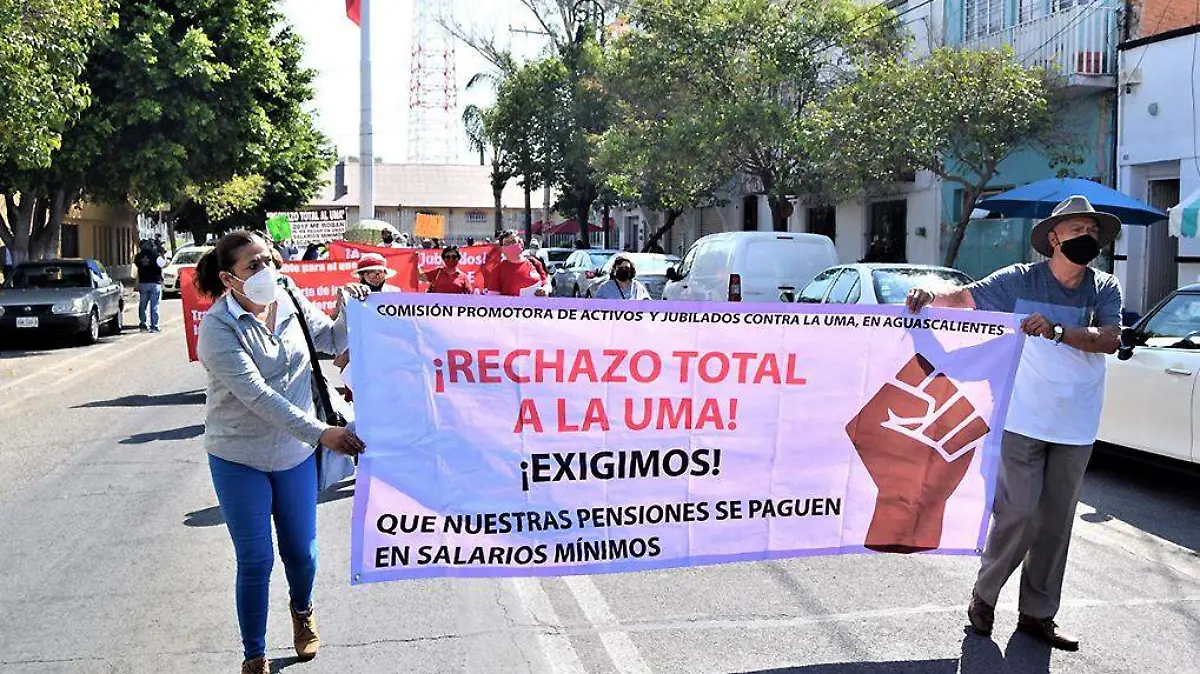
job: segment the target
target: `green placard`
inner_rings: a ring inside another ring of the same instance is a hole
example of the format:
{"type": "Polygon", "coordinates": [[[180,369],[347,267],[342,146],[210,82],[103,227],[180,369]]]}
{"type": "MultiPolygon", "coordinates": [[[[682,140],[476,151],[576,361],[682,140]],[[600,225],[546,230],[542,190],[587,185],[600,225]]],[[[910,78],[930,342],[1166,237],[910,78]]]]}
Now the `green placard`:
{"type": "Polygon", "coordinates": [[[282,242],[292,238],[292,230],[290,222],[286,215],[279,215],[269,219],[266,224],[273,241],[278,242],[282,242]]]}

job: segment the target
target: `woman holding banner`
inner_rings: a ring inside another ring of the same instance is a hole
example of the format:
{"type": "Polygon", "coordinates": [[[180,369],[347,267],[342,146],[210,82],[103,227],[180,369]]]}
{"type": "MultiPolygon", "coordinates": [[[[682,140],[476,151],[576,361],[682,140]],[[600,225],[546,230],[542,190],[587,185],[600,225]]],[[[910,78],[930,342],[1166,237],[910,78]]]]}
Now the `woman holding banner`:
{"type": "MultiPolygon", "coordinates": [[[[340,353],[346,349],[345,320],[334,322],[304,298],[279,286],[269,244],[258,235],[242,231],[225,235],[198,263],[195,280],[196,290],[216,301],[202,320],[198,346],[199,358],[208,375],[204,444],[219,505],[234,544],[237,561],[236,604],[244,650],[243,674],[266,674],[270,669],[265,655],[269,581],[273,564],[272,520],[288,582],[295,651],[301,659],[315,658],[319,644],[312,604],[316,562],[317,446],[353,456],[365,450],[364,442],[348,429],[329,425],[318,416],[314,402],[314,366],[309,357],[309,339],[319,352],[340,353]]],[[[355,284],[346,288],[357,299],[366,298],[366,289],[355,284]]]]}
{"type": "Polygon", "coordinates": [[[633,260],[624,255],[618,255],[614,261],[611,278],[600,285],[594,296],[598,299],[631,300],[648,300],[652,299],[644,284],[636,279],[636,269],[633,260]]]}
{"type": "Polygon", "coordinates": [[[443,294],[472,294],[471,283],[468,276],[458,268],[461,257],[461,253],[458,247],[452,245],[444,248],[441,255],[443,264],[430,274],[426,275],[430,284],[428,292],[443,294]]]}

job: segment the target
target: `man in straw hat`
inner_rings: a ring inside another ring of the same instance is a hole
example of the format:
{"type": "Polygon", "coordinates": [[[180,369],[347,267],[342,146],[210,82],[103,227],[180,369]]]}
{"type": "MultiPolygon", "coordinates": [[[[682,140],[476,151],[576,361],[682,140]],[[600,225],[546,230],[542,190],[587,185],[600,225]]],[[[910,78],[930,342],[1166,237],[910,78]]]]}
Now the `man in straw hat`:
{"type": "Polygon", "coordinates": [[[1027,336],[1015,381],[1003,439],[1001,465],[992,523],[968,611],[972,631],[990,637],[999,593],[1018,566],[1022,566],[1018,629],[1059,649],[1077,651],[1079,641],[1059,630],[1054,620],[1059,604],[1074,515],[1083,476],[1097,435],[1103,399],[1106,363],[1104,354],[1115,353],[1120,345],[1122,294],[1116,277],[1087,266],[1117,237],[1121,224],[1117,217],[1096,211],[1085,197],[1073,196],[1059,204],[1032,232],[1032,247],[1049,260],[1040,263],[1013,265],[965,288],[938,292],[917,288],[909,293],[907,305],[914,313],[931,306],[1023,314],[1022,329],[1027,336]]]}

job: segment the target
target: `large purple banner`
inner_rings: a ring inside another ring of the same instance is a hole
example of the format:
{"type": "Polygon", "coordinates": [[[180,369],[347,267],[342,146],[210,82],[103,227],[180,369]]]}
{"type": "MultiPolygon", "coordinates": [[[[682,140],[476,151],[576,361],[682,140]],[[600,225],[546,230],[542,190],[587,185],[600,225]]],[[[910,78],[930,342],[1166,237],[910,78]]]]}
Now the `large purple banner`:
{"type": "Polygon", "coordinates": [[[929,310],[915,317],[898,308],[536,300],[391,294],[351,304],[352,372],[358,428],[369,448],[359,464],[352,528],[352,582],[359,583],[437,576],[521,576],[619,572],[812,555],[866,552],[976,554],[982,545],[990,509],[1004,415],[1023,340],[1011,315],[929,310]]]}

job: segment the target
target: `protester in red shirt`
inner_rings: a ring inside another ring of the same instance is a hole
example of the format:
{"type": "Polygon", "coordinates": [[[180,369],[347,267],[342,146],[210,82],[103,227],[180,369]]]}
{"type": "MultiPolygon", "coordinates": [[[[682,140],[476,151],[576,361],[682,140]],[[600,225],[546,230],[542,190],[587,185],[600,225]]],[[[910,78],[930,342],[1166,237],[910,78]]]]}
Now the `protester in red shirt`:
{"type": "Polygon", "coordinates": [[[500,250],[503,258],[496,267],[495,272],[489,275],[487,286],[489,293],[510,296],[530,295],[542,297],[550,295],[549,278],[537,265],[522,256],[523,248],[516,230],[508,230],[500,238],[500,250]]]}
{"type": "Polygon", "coordinates": [[[442,252],[443,265],[425,276],[430,284],[428,292],[444,294],[470,294],[472,290],[468,275],[457,268],[462,255],[457,246],[450,245],[444,248],[442,252]]]}

